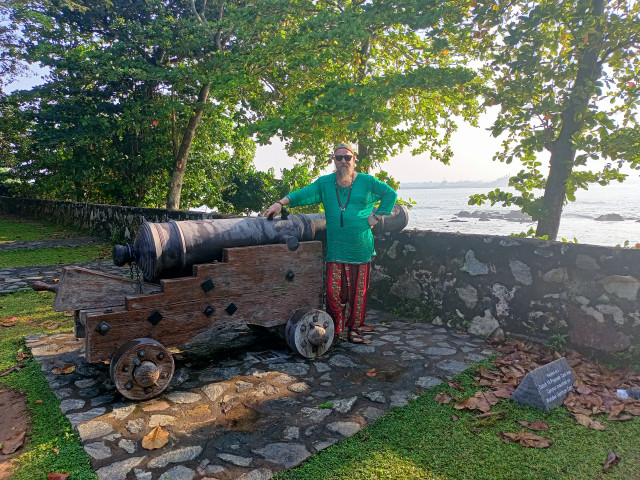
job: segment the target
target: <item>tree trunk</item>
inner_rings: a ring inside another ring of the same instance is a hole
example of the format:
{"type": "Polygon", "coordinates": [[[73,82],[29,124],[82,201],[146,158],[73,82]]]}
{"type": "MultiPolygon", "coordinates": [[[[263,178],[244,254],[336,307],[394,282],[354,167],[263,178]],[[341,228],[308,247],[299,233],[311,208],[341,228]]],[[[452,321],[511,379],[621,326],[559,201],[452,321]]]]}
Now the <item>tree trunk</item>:
{"type": "Polygon", "coordinates": [[[596,23],[596,31],[588,33],[588,44],[578,61],[578,70],[575,82],[562,113],[562,125],[558,137],[553,141],[551,146],[550,169],[544,192],[542,215],[537,225],[536,236],[546,236],[551,240],[556,240],[558,233],[560,221],[566,195],[567,184],[572,172],[576,151],[573,139],[574,134],[580,132],[584,126],[584,115],[587,110],[589,102],[595,88],[594,83],[602,75],[602,67],[599,58],[603,45],[601,33],[604,9],[604,0],[591,0],[591,11],[596,23]]]}
{"type": "Polygon", "coordinates": [[[167,203],[166,208],[169,210],[178,210],[180,205],[181,192],[189,154],[192,143],[198,126],[203,114],[204,106],[208,98],[211,83],[207,83],[202,86],[198,96],[196,109],[190,119],[181,141],[175,160],[175,164],[169,189],[167,196],[167,203]]]}

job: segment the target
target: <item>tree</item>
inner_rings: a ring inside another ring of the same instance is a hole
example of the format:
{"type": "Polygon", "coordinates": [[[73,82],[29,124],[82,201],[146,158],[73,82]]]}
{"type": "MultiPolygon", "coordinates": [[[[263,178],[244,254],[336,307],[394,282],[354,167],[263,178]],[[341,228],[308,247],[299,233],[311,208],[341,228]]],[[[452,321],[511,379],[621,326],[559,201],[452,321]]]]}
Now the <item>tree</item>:
{"type": "Polygon", "coordinates": [[[263,102],[274,106],[257,125],[256,131],[264,143],[275,134],[285,141],[289,153],[313,160],[316,167],[324,167],[329,157],[328,147],[340,141],[348,141],[358,145],[359,169],[366,172],[408,147],[413,146],[413,154],[428,152],[432,158],[448,163],[452,155],[448,140],[456,127],[455,116],[474,122],[477,112],[475,74],[464,66],[472,38],[471,26],[465,22],[472,2],[446,1],[424,2],[405,0],[397,2],[332,1],[316,3],[317,13],[301,22],[295,33],[269,45],[272,57],[281,57],[281,63],[264,76],[273,93],[263,102]],[[295,48],[298,53],[292,57],[285,54],[295,48]]]}
{"type": "Polygon", "coordinates": [[[513,194],[498,189],[485,195],[472,195],[469,204],[502,202],[505,206],[515,204],[537,221],[536,236],[556,240],[564,203],[575,200],[575,191],[595,182],[602,185],[623,181],[625,176],[620,170],[625,162],[633,169],[640,169],[640,137],[637,114],[640,103],[640,3],[632,0],[541,0],[536,2],[520,0],[509,2],[479,2],[474,10],[474,19],[479,28],[475,35],[483,38],[487,76],[490,87],[486,94],[486,105],[500,105],[500,112],[492,128],[493,136],[508,135],[495,159],[509,164],[516,158],[526,167],[510,180],[510,185],[519,193],[513,194]],[[538,158],[545,150],[549,156],[549,174],[545,176],[538,158]]]}

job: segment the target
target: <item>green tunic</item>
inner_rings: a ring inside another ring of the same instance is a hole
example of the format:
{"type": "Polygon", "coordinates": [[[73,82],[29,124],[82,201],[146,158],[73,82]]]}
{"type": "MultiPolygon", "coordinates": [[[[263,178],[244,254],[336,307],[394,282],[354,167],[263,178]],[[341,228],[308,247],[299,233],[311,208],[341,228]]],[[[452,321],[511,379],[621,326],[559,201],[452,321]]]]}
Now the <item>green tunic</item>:
{"type": "Polygon", "coordinates": [[[347,204],[349,193],[349,188],[338,187],[339,203],[336,191],[336,174],[323,175],[310,185],[287,195],[291,206],[309,205],[319,203],[324,205],[327,228],[327,243],[326,262],[332,262],[358,264],[368,263],[375,254],[373,234],[367,220],[371,213],[376,202],[381,201],[375,214],[380,215],[390,215],[396,201],[397,194],[391,187],[368,174],[359,173],[354,180],[350,197],[347,204]],[[340,216],[341,210],[340,203],[346,207],[343,214],[343,227],[340,226],[340,216]]]}

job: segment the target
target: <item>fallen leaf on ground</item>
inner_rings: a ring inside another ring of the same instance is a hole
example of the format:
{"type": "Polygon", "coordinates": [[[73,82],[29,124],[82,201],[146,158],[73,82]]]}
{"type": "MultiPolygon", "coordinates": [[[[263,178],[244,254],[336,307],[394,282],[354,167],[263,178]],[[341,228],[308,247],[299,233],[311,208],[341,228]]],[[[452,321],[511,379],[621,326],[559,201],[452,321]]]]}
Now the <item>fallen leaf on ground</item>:
{"type": "Polygon", "coordinates": [[[155,449],[160,448],[167,444],[169,440],[169,434],[164,430],[163,430],[161,425],[158,425],[147,435],[143,437],[142,442],[142,446],[144,449],[151,450],[155,449]]]}
{"type": "Polygon", "coordinates": [[[56,473],[50,472],[52,473],[47,473],[47,480],[66,480],[69,476],[68,472],[64,474],[60,473],[56,473]]]}
{"type": "Polygon", "coordinates": [[[58,323],[55,323],[46,327],[47,330],[54,330],[60,327],[58,323]]]}
{"type": "Polygon", "coordinates": [[[464,389],[460,384],[459,382],[449,381],[448,384],[450,387],[458,391],[464,391],[464,389]]]}
{"type": "Polygon", "coordinates": [[[57,448],[53,448],[52,451],[57,455],[59,454],[59,450],[57,448]]]}
{"type": "Polygon", "coordinates": [[[549,428],[548,424],[543,421],[527,422],[529,421],[518,421],[518,423],[525,427],[535,431],[542,431],[549,430],[549,428]]]}
{"type": "Polygon", "coordinates": [[[607,458],[605,463],[603,466],[603,471],[606,471],[613,466],[615,466],[621,459],[621,457],[616,453],[612,450],[608,452],[607,458]]]}
{"type": "Polygon", "coordinates": [[[74,311],[65,311],[63,315],[66,317],[73,317],[74,315],[74,311]]]}
{"type": "Polygon", "coordinates": [[[523,446],[533,448],[545,448],[550,446],[553,442],[552,440],[526,431],[523,429],[518,433],[511,433],[509,432],[505,433],[499,432],[497,433],[503,442],[507,444],[511,441],[516,442],[523,446]]]}
{"type": "Polygon", "coordinates": [[[592,419],[586,415],[580,414],[574,414],[574,419],[580,424],[589,428],[596,430],[605,430],[606,427],[601,423],[597,421],[592,419]]]}
{"type": "Polygon", "coordinates": [[[454,422],[459,420],[459,417],[456,415],[452,415],[451,418],[454,422]]]}
{"type": "Polygon", "coordinates": [[[206,414],[212,413],[208,404],[203,404],[185,412],[188,415],[201,415],[206,414]]]}
{"type": "Polygon", "coordinates": [[[625,404],[625,406],[624,411],[628,413],[629,414],[636,416],[640,416],[640,402],[632,402],[634,403],[629,403],[625,404]]]}
{"type": "Polygon", "coordinates": [[[20,361],[24,359],[29,357],[29,354],[21,351],[16,355],[16,361],[20,361]]]}
{"type": "Polygon", "coordinates": [[[372,332],[376,330],[372,327],[367,325],[362,325],[360,328],[361,331],[364,332],[372,332]]]}
{"type": "Polygon", "coordinates": [[[66,364],[60,367],[54,367],[51,369],[51,373],[55,375],[59,375],[63,374],[64,375],[72,373],[75,369],[75,365],[71,364],[66,364]]]}
{"type": "Polygon", "coordinates": [[[3,327],[11,327],[16,325],[18,320],[18,318],[14,316],[10,317],[5,317],[0,319],[0,325],[3,327]]]}
{"type": "Polygon", "coordinates": [[[581,394],[582,395],[588,395],[592,393],[592,389],[589,387],[585,385],[579,385],[576,389],[577,393],[581,394]]]}
{"type": "Polygon", "coordinates": [[[372,342],[372,341],[368,339],[364,339],[362,343],[365,344],[371,344],[372,342]]]}
{"type": "Polygon", "coordinates": [[[43,403],[43,400],[41,399],[36,400],[34,403],[37,404],[43,403]]]}
{"type": "Polygon", "coordinates": [[[14,366],[13,366],[8,369],[7,369],[2,372],[0,372],[0,377],[4,376],[14,371],[18,371],[25,367],[23,366],[25,365],[19,364],[14,366]]]}
{"type": "Polygon", "coordinates": [[[3,442],[1,452],[6,455],[13,453],[17,450],[24,444],[26,431],[22,431],[17,434],[11,437],[3,442]]]}
{"type": "Polygon", "coordinates": [[[478,415],[477,418],[484,418],[497,417],[502,418],[507,414],[503,411],[498,411],[496,412],[489,412],[478,415]]]}
{"type": "Polygon", "coordinates": [[[479,410],[483,412],[488,412],[491,407],[490,403],[484,395],[487,392],[477,391],[474,396],[467,399],[454,405],[454,408],[460,410],[464,409],[473,410],[479,410]]]}
{"type": "Polygon", "coordinates": [[[377,372],[376,368],[372,368],[372,369],[366,372],[365,375],[369,377],[373,377],[377,376],[377,372]]]}
{"type": "Polygon", "coordinates": [[[434,396],[435,401],[436,401],[441,404],[447,404],[454,400],[453,399],[453,398],[449,396],[446,392],[441,392],[434,396]]]}

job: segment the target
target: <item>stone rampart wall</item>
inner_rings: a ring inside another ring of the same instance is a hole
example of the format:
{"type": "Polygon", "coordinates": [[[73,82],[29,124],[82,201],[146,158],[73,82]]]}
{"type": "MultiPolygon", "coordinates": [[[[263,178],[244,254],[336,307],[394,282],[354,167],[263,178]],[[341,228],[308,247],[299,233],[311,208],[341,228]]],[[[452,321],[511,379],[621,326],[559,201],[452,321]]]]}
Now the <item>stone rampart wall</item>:
{"type": "Polygon", "coordinates": [[[96,235],[112,241],[133,240],[139,226],[143,221],[154,222],[165,222],[171,219],[176,220],[196,220],[208,218],[227,218],[228,216],[218,214],[187,211],[171,211],[163,209],[128,207],[35,199],[0,197],[0,213],[9,214],[32,219],[43,219],[51,222],[70,226],[92,232],[96,235]]]}
{"type": "Polygon", "coordinates": [[[563,343],[587,353],[596,353],[602,358],[615,351],[618,357],[638,356],[640,335],[640,250],[605,247],[496,236],[470,235],[417,231],[404,231],[399,233],[379,235],[376,240],[377,259],[374,264],[369,302],[372,306],[462,329],[484,336],[501,336],[507,333],[538,339],[546,343],[563,343]]]}

